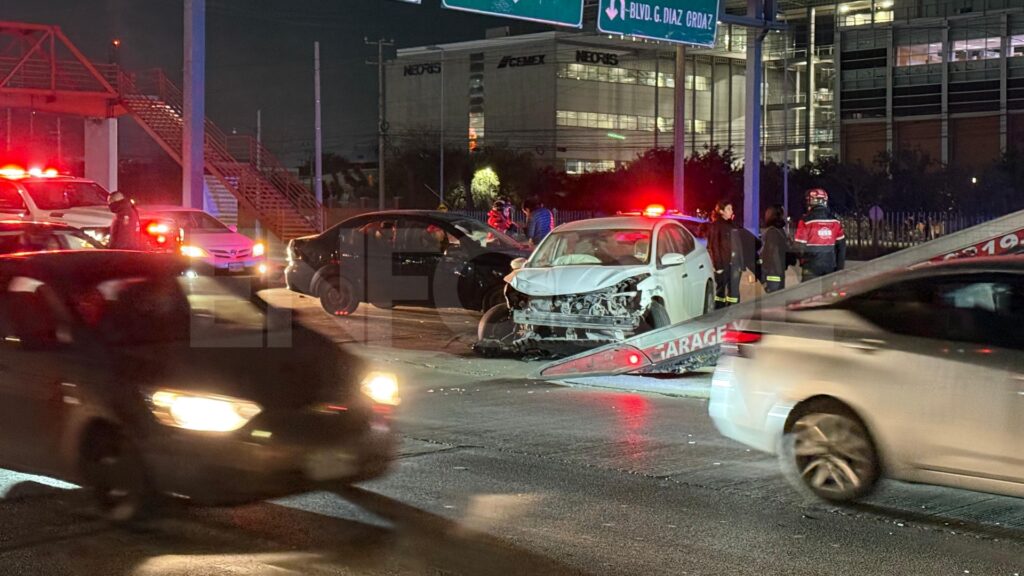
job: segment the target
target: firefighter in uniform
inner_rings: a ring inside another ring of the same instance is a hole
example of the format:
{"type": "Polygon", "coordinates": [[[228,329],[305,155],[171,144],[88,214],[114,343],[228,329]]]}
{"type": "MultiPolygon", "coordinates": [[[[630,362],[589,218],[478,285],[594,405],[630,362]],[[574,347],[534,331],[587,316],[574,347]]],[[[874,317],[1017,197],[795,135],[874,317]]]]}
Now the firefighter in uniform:
{"type": "Polygon", "coordinates": [[[785,213],[783,207],[776,205],[767,209],[765,215],[765,227],[762,232],[763,246],[761,253],[761,280],[765,288],[766,293],[771,293],[785,288],[785,278],[786,270],[791,261],[789,241],[785,228],[786,224],[785,213]]]}
{"type": "Polygon", "coordinates": [[[712,215],[712,221],[706,230],[707,246],[713,265],[716,289],[715,300],[717,308],[737,303],[740,295],[740,280],[743,267],[740,261],[740,254],[742,246],[739,232],[734,222],[735,216],[731,202],[723,200],[716,205],[712,215]]]}
{"type": "Polygon", "coordinates": [[[806,197],[809,210],[798,223],[794,241],[801,256],[802,280],[805,281],[829,274],[843,269],[845,265],[846,249],[845,233],[841,224],[831,213],[828,208],[828,194],[824,189],[816,188],[808,191],[806,197]]]}

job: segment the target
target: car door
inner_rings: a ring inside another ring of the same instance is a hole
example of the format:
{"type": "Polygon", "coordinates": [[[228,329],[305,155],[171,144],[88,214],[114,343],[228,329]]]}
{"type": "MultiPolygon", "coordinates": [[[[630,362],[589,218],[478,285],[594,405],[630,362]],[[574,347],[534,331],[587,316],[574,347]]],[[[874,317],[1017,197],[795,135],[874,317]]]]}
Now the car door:
{"type": "Polygon", "coordinates": [[[438,223],[414,218],[404,218],[398,224],[398,237],[395,249],[393,269],[395,277],[391,292],[395,302],[416,305],[434,305],[434,282],[438,268],[449,242],[447,233],[438,223]]]}
{"type": "Polygon", "coordinates": [[[677,242],[681,251],[687,258],[685,265],[687,269],[688,317],[696,317],[704,314],[704,297],[707,280],[710,276],[710,266],[701,256],[701,252],[693,235],[684,226],[673,227],[673,234],[678,233],[679,237],[677,242]]]}
{"type": "Polygon", "coordinates": [[[62,313],[53,290],[43,282],[26,276],[13,276],[0,296],[0,394],[0,458],[7,466],[38,473],[57,472],[59,460],[59,449],[65,410],[62,388],[76,383],[75,357],[73,353],[70,327],[62,319],[62,313]]]}
{"type": "Polygon", "coordinates": [[[1021,419],[1024,415],[1024,398],[1021,394],[1021,332],[1013,327],[1024,322],[1019,283],[1015,284],[1012,275],[965,274],[919,279],[886,286],[849,302],[850,308],[885,331],[871,334],[854,330],[837,332],[838,344],[860,359],[848,368],[862,384],[860,396],[899,462],[929,472],[990,478],[1024,478],[1024,454],[1020,450],[1021,419]]]}
{"type": "Polygon", "coordinates": [[[360,229],[360,233],[365,240],[364,248],[365,252],[365,272],[363,278],[366,301],[384,306],[388,306],[395,301],[395,295],[391,290],[399,288],[395,281],[395,251],[397,239],[397,218],[390,218],[386,217],[373,219],[360,229]]]}
{"type": "Polygon", "coordinates": [[[671,265],[664,265],[663,260],[667,254],[683,254],[684,247],[682,237],[682,231],[679,226],[673,223],[664,223],[658,231],[656,241],[656,253],[655,272],[664,291],[664,297],[667,311],[672,322],[679,322],[691,316],[690,311],[692,307],[688,262],[671,265]]]}

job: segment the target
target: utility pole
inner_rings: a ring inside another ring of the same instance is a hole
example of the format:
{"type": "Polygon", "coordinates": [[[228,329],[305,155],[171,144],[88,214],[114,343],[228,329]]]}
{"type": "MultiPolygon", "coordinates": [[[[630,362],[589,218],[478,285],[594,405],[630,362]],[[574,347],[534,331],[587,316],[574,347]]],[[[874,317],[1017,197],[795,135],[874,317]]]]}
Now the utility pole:
{"type": "Polygon", "coordinates": [[[379,39],[373,42],[368,39],[364,38],[365,45],[377,45],[378,53],[376,62],[368,61],[367,64],[378,66],[378,176],[379,210],[385,210],[385,144],[387,128],[385,101],[384,55],[383,50],[385,46],[393,46],[394,42],[390,40],[379,39]]]}
{"type": "Polygon", "coordinates": [[[654,149],[659,149],[659,127],[658,123],[660,107],[660,51],[656,50],[655,53],[655,75],[654,84],[655,88],[654,99],[654,140],[653,145],[654,149]]]}
{"type": "Polygon", "coordinates": [[[445,198],[445,123],[446,119],[445,110],[445,88],[446,74],[445,51],[441,48],[441,105],[440,118],[441,124],[440,135],[439,186],[438,193],[440,201],[440,206],[444,206],[445,198]]]}
{"type": "Polygon", "coordinates": [[[685,189],[684,185],[686,136],[685,132],[686,122],[686,94],[685,90],[686,58],[686,45],[679,45],[676,49],[675,88],[675,99],[674,128],[673,132],[674,140],[674,203],[677,210],[684,211],[685,189]]]}
{"type": "MultiPolygon", "coordinates": [[[[760,181],[762,113],[762,67],[764,39],[769,28],[747,27],[748,40],[746,64],[746,100],[745,123],[744,164],[744,227],[756,235],[760,232],[760,181]]],[[[767,17],[774,19],[774,12],[766,15],[765,0],[747,0],[748,10],[747,16],[759,22],[767,17]]]]}
{"type": "Polygon", "coordinates": [[[323,153],[322,142],[321,103],[320,70],[320,46],[318,41],[314,43],[314,80],[315,102],[315,159],[314,157],[315,170],[314,191],[318,205],[323,205],[323,174],[322,157],[323,153]]]}
{"type": "Polygon", "coordinates": [[[56,119],[56,144],[57,162],[58,168],[62,167],[62,129],[61,118],[58,116],[56,119]]]}
{"type": "Polygon", "coordinates": [[[182,156],[183,182],[182,205],[187,208],[203,209],[204,199],[205,82],[205,0],[185,0],[184,77],[184,102],[182,156]]]}
{"type": "Polygon", "coordinates": [[[6,151],[10,153],[11,147],[11,141],[12,119],[12,112],[11,108],[7,108],[6,113],[6,151]]]}

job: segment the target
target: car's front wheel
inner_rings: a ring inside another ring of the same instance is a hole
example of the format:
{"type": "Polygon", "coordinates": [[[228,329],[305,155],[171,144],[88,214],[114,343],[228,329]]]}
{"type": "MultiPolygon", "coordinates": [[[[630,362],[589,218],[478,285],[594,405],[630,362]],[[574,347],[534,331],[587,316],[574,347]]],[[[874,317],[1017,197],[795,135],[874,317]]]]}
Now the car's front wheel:
{"type": "Polygon", "coordinates": [[[779,453],[784,472],[798,489],[809,491],[816,497],[835,502],[851,501],[867,495],[874,489],[880,474],[880,463],[875,446],[863,422],[850,410],[838,402],[816,402],[802,409],[783,438],[779,453]]]}
{"type": "Polygon", "coordinates": [[[154,511],[157,496],[149,482],[142,457],[134,443],[116,427],[105,425],[96,425],[86,436],[83,442],[81,457],[82,464],[81,469],[85,485],[92,491],[101,514],[110,521],[122,523],[144,519],[154,511]]]}
{"type": "Polygon", "coordinates": [[[478,341],[485,341],[493,340],[497,341],[506,342],[512,339],[515,334],[515,324],[508,306],[504,303],[500,303],[489,309],[483,316],[478,325],[478,341]]]}
{"type": "Polygon", "coordinates": [[[328,278],[320,283],[317,296],[324,311],[331,315],[338,316],[347,316],[356,311],[360,302],[354,286],[351,281],[340,277],[328,278]]]}

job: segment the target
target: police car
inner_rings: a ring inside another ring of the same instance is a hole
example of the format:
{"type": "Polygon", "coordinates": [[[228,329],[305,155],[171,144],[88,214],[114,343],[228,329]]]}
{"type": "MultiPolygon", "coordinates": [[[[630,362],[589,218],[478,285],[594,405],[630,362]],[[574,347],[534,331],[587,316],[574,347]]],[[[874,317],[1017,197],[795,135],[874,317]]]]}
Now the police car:
{"type": "Polygon", "coordinates": [[[707,242],[704,229],[708,222],[707,220],[698,216],[688,215],[676,210],[670,210],[659,204],[653,204],[648,206],[644,210],[628,211],[620,211],[617,215],[626,216],[644,216],[650,218],[670,218],[681,224],[685,228],[693,235],[698,244],[706,247],[707,242]]]}
{"type": "Polygon", "coordinates": [[[113,216],[108,207],[108,191],[95,182],[87,179],[60,174],[56,169],[24,168],[12,164],[0,168],[0,219],[18,219],[36,222],[48,222],[68,225],[79,229],[102,241],[111,226],[113,216]]]}

